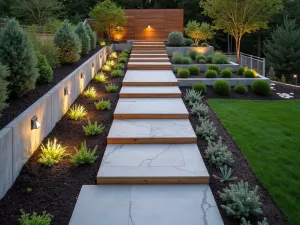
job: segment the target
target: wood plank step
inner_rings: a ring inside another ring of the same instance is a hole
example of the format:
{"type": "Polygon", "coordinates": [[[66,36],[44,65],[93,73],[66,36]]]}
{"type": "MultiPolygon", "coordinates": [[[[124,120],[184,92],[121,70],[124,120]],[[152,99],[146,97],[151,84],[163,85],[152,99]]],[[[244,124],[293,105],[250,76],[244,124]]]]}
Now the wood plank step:
{"type": "Polygon", "coordinates": [[[131,54],[130,57],[139,58],[157,58],[168,57],[168,55],[166,54],[131,54]]]}
{"type": "Polygon", "coordinates": [[[178,86],[178,81],[175,76],[173,72],[169,70],[158,70],[154,71],[144,70],[127,70],[127,71],[122,83],[123,86],[178,86]]]}
{"type": "Polygon", "coordinates": [[[211,190],[208,184],[185,184],[163,185],[146,185],[83,185],[73,212],[69,225],[94,225],[98,224],[109,225],[192,225],[224,225],[219,211],[211,190]]]}
{"type": "Polygon", "coordinates": [[[120,98],[181,98],[181,92],[179,88],[174,86],[128,86],[124,86],[121,88],[120,95],[119,93],[120,98]]]}
{"type": "Polygon", "coordinates": [[[160,99],[154,98],[121,98],[118,102],[116,108],[114,112],[114,119],[189,119],[189,113],[186,108],[181,98],[158,98],[160,99]]]}
{"type": "Polygon", "coordinates": [[[129,144],[127,145],[108,145],[105,151],[97,177],[97,184],[170,184],[183,183],[188,184],[192,183],[197,184],[202,183],[209,184],[209,175],[198,148],[196,144],[141,144],[139,145],[129,144]]]}
{"type": "Polygon", "coordinates": [[[188,119],[134,119],[116,120],[116,118],[113,122],[107,138],[107,143],[110,144],[178,144],[197,143],[197,138],[195,133],[188,119]]]}
{"type": "Polygon", "coordinates": [[[133,45],[132,48],[132,50],[164,50],[166,49],[164,45],[133,45]]]}
{"type": "Polygon", "coordinates": [[[129,62],[170,62],[169,58],[165,58],[167,57],[163,58],[131,58],[130,57],[129,62]]]}
{"type": "Polygon", "coordinates": [[[127,66],[128,70],[172,70],[172,64],[169,62],[129,62],[127,66]]]}
{"type": "Polygon", "coordinates": [[[131,54],[167,54],[166,50],[133,50],[132,49],[131,54]]]}

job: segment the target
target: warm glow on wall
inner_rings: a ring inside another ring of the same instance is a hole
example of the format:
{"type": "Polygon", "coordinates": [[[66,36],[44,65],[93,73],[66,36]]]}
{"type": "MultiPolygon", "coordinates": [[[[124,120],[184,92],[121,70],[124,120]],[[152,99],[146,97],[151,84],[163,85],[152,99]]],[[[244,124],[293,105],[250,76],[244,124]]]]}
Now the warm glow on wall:
{"type": "Polygon", "coordinates": [[[151,28],[151,26],[149,25],[146,27],[151,28]]]}

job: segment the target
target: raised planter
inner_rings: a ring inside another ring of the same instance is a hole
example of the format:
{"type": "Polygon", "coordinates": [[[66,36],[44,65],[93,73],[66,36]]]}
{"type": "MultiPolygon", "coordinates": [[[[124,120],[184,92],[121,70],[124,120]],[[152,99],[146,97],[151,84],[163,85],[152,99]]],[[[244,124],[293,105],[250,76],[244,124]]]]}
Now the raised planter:
{"type": "Polygon", "coordinates": [[[132,45],[132,43],[115,43],[113,44],[112,45],[112,50],[115,51],[122,51],[126,49],[131,49],[132,45]]]}
{"type": "Polygon", "coordinates": [[[204,55],[210,55],[214,54],[214,47],[212,46],[208,46],[210,47],[166,47],[166,50],[169,57],[173,55],[174,52],[179,52],[183,54],[183,55],[187,55],[190,51],[196,51],[203,54],[204,55]]]}
{"type": "MultiPolygon", "coordinates": [[[[172,69],[174,72],[176,68],[181,68],[186,69],[191,66],[197,66],[200,70],[201,71],[206,71],[207,69],[211,64],[172,64],[172,69]]],[[[219,64],[217,65],[219,68],[221,70],[225,68],[229,67],[235,70],[237,70],[239,68],[239,64],[233,63],[235,62],[230,62],[230,64],[219,64]]]]}
{"type": "Polygon", "coordinates": [[[4,196],[7,191],[13,184],[20,172],[23,166],[39,146],[45,137],[50,133],[57,123],[68,110],[71,105],[82,92],[88,84],[94,77],[96,72],[102,67],[106,60],[106,54],[110,51],[111,47],[105,47],[100,50],[53,88],[0,131],[0,199],[4,196]],[[31,120],[35,115],[38,122],[42,125],[37,129],[31,129],[31,120]],[[70,95],[65,95],[65,87],[70,91],[70,95]]]}
{"type": "Polygon", "coordinates": [[[231,86],[236,86],[237,84],[241,84],[249,86],[250,84],[251,86],[253,82],[257,80],[264,80],[269,83],[270,83],[270,80],[267,78],[260,75],[259,74],[257,78],[242,78],[244,77],[238,78],[189,78],[183,79],[185,78],[177,78],[178,82],[178,85],[181,87],[191,87],[196,83],[202,83],[208,86],[213,86],[216,81],[219,80],[224,80],[228,82],[231,86]]]}

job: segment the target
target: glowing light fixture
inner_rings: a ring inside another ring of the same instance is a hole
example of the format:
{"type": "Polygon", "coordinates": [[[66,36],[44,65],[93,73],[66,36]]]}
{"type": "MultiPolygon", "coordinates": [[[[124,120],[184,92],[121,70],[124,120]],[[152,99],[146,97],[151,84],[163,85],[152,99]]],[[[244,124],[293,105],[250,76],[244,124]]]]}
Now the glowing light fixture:
{"type": "Polygon", "coordinates": [[[71,93],[68,88],[68,87],[67,85],[64,89],[64,93],[66,95],[64,96],[71,95],[71,93]]]}
{"type": "Polygon", "coordinates": [[[117,26],[117,29],[121,28],[119,27],[121,26],[117,26]]]}
{"type": "Polygon", "coordinates": [[[297,84],[297,74],[294,74],[293,77],[295,80],[296,86],[297,84]]]}
{"type": "Polygon", "coordinates": [[[92,68],[94,68],[94,63],[92,63],[92,68]]]}
{"type": "Polygon", "coordinates": [[[42,125],[37,121],[37,116],[34,116],[31,120],[31,128],[32,130],[37,129],[42,125]]]}
{"type": "Polygon", "coordinates": [[[86,76],[84,73],[81,73],[81,79],[84,79],[86,76]]]}
{"type": "Polygon", "coordinates": [[[149,25],[146,27],[151,28],[151,26],[149,25]]]}

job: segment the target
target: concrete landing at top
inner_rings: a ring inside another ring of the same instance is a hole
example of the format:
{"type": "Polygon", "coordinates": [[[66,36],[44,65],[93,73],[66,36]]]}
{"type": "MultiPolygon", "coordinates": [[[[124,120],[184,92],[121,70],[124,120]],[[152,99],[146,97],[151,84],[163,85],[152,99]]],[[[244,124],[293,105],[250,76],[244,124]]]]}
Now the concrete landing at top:
{"type": "Polygon", "coordinates": [[[224,225],[221,218],[218,208],[214,199],[209,185],[205,184],[195,185],[84,185],[81,190],[74,210],[69,225],[160,225],[224,225]]]}

